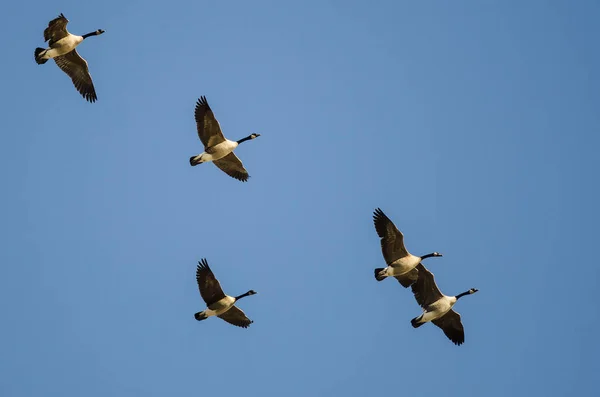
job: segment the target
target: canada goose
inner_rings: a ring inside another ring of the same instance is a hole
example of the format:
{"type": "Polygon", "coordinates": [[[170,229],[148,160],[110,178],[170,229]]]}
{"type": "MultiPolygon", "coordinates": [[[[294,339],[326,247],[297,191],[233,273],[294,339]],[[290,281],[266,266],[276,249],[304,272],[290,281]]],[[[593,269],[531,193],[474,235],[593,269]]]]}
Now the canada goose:
{"type": "Polygon", "coordinates": [[[474,288],[454,296],[447,296],[441,293],[434,280],[434,275],[421,264],[417,266],[418,273],[418,279],[412,286],[412,290],[416,300],[423,309],[423,313],[419,316],[411,320],[412,327],[417,328],[427,322],[431,322],[443,330],[444,334],[456,345],[461,345],[464,341],[464,330],[459,313],[455,312],[452,308],[459,299],[464,296],[476,293],[478,290],[474,288]]]}
{"type": "Polygon", "coordinates": [[[227,322],[236,326],[247,328],[253,321],[246,317],[243,311],[234,305],[237,300],[247,296],[257,294],[252,289],[241,295],[234,297],[226,295],[223,291],[218,280],[215,277],[206,259],[202,259],[198,264],[196,273],[196,277],[201,296],[207,305],[207,310],[195,313],[195,319],[199,321],[204,320],[211,316],[217,316],[227,322]]]}
{"type": "Polygon", "coordinates": [[[234,149],[241,143],[261,136],[254,133],[237,141],[233,141],[229,140],[224,137],[219,124],[204,96],[202,96],[197,102],[195,110],[195,117],[198,135],[205,147],[205,151],[197,156],[191,156],[190,161],[191,167],[206,162],[212,162],[219,168],[230,176],[243,182],[248,181],[249,175],[239,158],[233,153],[234,149]]]}
{"type": "Polygon", "coordinates": [[[87,62],[77,52],[75,48],[86,38],[103,34],[105,31],[101,29],[80,36],[71,34],[67,30],[68,19],[61,13],[58,17],[50,21],[47,28],[44,31],[44,41],[48,41],[49,48],[45,49],[39,47],[35,49],[35,59],[38,64],[42,64],[46,63],[48,59],[54,59],[59,68],[69,76],[78,92],[89,102],[95,102],[97,98],[87,62]]]}
{"type": "Polygon", "coordinates": [[[374,212],[373,219],[375,228],[378,235],[381,239],[381,247],[384,258],[388,266],[385,268],[376,268],[374,272],[377,281],[381,281],[387,277],[392,276],[396,278],[405,289],[417,280],[418,274],[416,267],[422,260],[431,257],[441,257],[442,254],[435,252],[420,257],[410,254],[404,246],[403,235],[394,224],[383,212],[379,207],[374,212]]]}

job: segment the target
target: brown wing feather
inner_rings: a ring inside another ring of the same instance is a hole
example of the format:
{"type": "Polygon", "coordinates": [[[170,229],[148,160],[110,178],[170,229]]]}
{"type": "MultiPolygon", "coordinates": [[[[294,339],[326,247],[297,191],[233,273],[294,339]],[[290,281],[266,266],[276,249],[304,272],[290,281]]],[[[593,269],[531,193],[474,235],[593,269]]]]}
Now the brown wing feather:
{"type": "Polygon", "coordinates": [[[96,101],[97,97],[91,76],[89,71],[87,62],[79,55],[75,49],[64,55],[53,58],[59,68],[69,76],[78,92],[88,101],[92,103],[96,101]]]}
{"type": "Polygon", "coordinates": [[[233,325],[244,328],[250,327],[248,326],[254,322],[248,318],[242,310],[235,306],[232,306],[229,310],[217,316],[225,321],[233,325]]]}
{"type": "Polygon", "coordinates": [[[425,308],[436,301],[443,297],[443,295],[435,283],[434,275],[429,271],[420,263],[415,267],[418,271],[418,278],[415,283],[411,286],[414,296],[417,302],[421,307],[425,308]]]}
{"type": "Polygon", "coordinates": [[[419,274],[418,269],[414,268],[408,272],[398,276],[394,276],[403,287],[407,288],[417,281],[419,274]]]}
{"type": "Polygon", "coordinates": [[[400,232],[391,220],[385,215],[381,209],[377,208],[374,212],[373,219],[376,231],[381,240],[381,246],[383,255],[388,265],[399,259],[408,255],[408,253],[404,245],[403,236],[402,232],[400,232]]]}
{"type": "Polygon", "coordinates": [[[457,345],[461,345],[464,341],[464,328],[461,322],[461,316],[452,309],[442,317],[432,321],[435,325],[442,329],[444,333],[453,343],[457,345]]]}
{"type": "Polygon", "coordinates": [[[219,124],[212,111],[205,97],[203,96],[198,99],[195,110],[195,118],[197,125],[198,136],[206,148],[211,147],[217,144],[226,141],[224,137],[219,124]]]}
{"type": "Polygon", "coordinates": [[[48,41],[50,46],[51,46],[57,41],[67,36],[69,33],[66,28],[69,21],[65,16],[61,13],[58,17],[50,21],[47,28],[44,31],[44,41],[48,41]]]}
{"type": "Polygon", "coordinates": [[[200,293],[207,306],[208,306],[226,297],[221,287],[219,281],[215,277],[211,269],[210,268],[206,259],[202,259],[197,266],[196,277],[200,293]]]}
{"type": "Polygon", "coordinates": [[[249,176],[240,159],[232,152],[224,157],[218,160],[212,161],[215,165],[230,176],[245,183],[248,180],[249,176]]]}

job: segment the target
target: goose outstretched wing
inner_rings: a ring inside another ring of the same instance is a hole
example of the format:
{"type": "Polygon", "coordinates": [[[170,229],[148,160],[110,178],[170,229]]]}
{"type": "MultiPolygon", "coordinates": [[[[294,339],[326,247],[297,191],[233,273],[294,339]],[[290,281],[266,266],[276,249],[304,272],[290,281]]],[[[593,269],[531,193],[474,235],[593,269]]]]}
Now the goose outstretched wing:
{"type": "Polygon", "coordinates": [[[232,306],[229,310],[217,316],[230,324],[240,327],[245,328],[250,327],[248,326],[254,322],[248,318],[242,310],[235,306],[232,306]]]}
{"type": "Polygon", "coordinates": [[[411,286],[414,296],[417,302],[421,307],[425,308],[440,299],[444,296],[435,283],[434,275],[420,263],[415,267],[418,271],[418,278],[415,283],[411,286]]]}
{"type": "Polygon", "coordinates": [[[215,165],[230,176],[234,178],[243,182],[247,182],[249,175],[240,159],[232,152],[224,157],[218,160],[212,161],[215,165]]]}
{"type": "Polygon", "coordinates": [[[207,306],[209,306],[226,297],[218,281],[211,270],[206,259],[202,259],[198,264],[196,273],[196,277],[200,293],[207,306]]]}
{"type": "Polygon", "coordinates": [[[89,72],[88,65],[85,59],[80,56],[75,49],[66,54],[53,58],[59,68],[69,76],[78,92],[88,101],[92,103],[96,101],[97,97],[91,76],[89,72]]]}
{"type": "Polygon", "coordinates": [[[59,40],[69,35],[69,33],[66,28],[69,21],[65,16],[61,13],[58,17],[50,21],[47,28],[44,31],[44,41],[48,41],[50,46],[59,40]]]}
{"type": "Polygon", "coordinates": [[[435,325],[442,329],[444,333],[453,343],[457,345],[461,345],[464,341],[464,328],[462,324],[460,314],[451,309],[442,317],[432,321],[435,325]]]}
{"type": "Polygon", "coordinates": [[[225,140],[218,121],[215,117],[207,101],[205,96],[201,96],[198,100],[195,109],[195,118],[197,125],[198,136],[206,148],[214,146],[219,143],[224,142],[225,140]]]}
{"type": "Polygon", "coordinates": [[[381,246],[383,255],[385,260],[388,265],[399,259],[408,255],[408,253],[404,245],[404,237],[394,224],[384,213],[381,209],[377,208],[374,212],[373,219],[376,231],[381,240],[381,246]]]}

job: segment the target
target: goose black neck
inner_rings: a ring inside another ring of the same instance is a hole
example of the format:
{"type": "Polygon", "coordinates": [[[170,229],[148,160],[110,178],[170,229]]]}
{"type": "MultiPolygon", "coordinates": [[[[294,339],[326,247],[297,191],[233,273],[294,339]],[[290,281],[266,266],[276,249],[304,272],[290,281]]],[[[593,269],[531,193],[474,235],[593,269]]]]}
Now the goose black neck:
{"type": "Polygon", "coordinates": [[[247,292],[234,298],[236,301],[247,296],[251,295],[250,291],[247,292]]]}
{"type": "Polygon", "coordinates": [[[92,32],[82,35],[82,38],[85,39],[88,37],[97,35],[97,32],[95,31],[93,32],[92,32]]]}
{"type": "Polygon", "coordinates": [[[248,136],[237,141],[238,144],[240,144],[246,141],[251,139],[251,135],[248,136]]]}
{"type": "Polygon", "coordinates": [[[469,295],[470,293],[470,291],[466,291],[464,292],[457,295],[456,294],[456,298],[457,300],[462,297],[466,295],[469,295]]]}
{"type": "Polygon", "coordinates": [[[420,258],[423,259],[424,259],[436,256],[435,253],[431,253],[426,255],[425,255],[420,258]]]}

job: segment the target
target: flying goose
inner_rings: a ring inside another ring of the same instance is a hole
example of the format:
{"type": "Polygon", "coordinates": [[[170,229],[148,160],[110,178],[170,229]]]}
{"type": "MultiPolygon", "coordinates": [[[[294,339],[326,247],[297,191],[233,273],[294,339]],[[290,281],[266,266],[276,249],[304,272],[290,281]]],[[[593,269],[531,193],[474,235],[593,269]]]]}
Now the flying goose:
{"type": "Polygon", "coordinates": [[[417,328],[427,322],[431,322],[443,330],[444,334],[456,345],[461,345],[464,341],[464,330],[461,320],[460,314],[452,309],[458,299],[464,296],[476,293],[478,290],[474,288],[454,296],[447,296],[441,293],[436,284],[434,279],[434,275],[421,264],[417,265],[418,273],[418,279],[412,286],[412,290],[416,300],[423,309],[423,313],[419,316],[411,320],[412,327],[417,328]]]}
{"type": "Polygon", "coordinates": [[[239,327],[246,328],[253,322],[245,315],[243,311],[234,305],[237,300],[247,296],[256,294],[255,290],[250,290],[244,294],[234,297],[226,295],[223,291],[218,280],[215,277],[206,259],[202,259],[198,264],[196,273],[196,277],[202,299],[206,302],[207,309],[201,312],[195,313],[195,319],[199,321],[204,320],[211,316],[217,316],[227,322],[239,327]]]}
{"type": "Polygon", "coordinates": [[[45,49],[39,47],[35,49],[35,59],[38,64],[42,64],[46,63],[48,59],[54,59],[59,68],[69,76],[78,92],[88,101],[92,103],[96,101],[97,97],[87,63],[78,53],[75,48],[88,37],[96,36],[104,33],[105,31],[101,29],[80,36],[71,34],[67,30],[68,19],[61,13],[58,17],[50,21],[47,28],[44,31],[44,41],[48,41],[49,48],[45,49]]]}
{"type": "Polygon", "coordinates": [[[230,176],[243,182],[248,181],[249,175],[239,158],[233,153],[234,149],[241,143],[258,137],[261,135],[254,133],[237,141],[233,141],[229,140],[224,137],[219,124],[212,111],[205,97],[203,95],[197,102],[195,110],[195,117],[198,135],[205,147],[205,151],[197,156],[191,156],[190,161],[191,167],[206,162],[212,162],[219,168],[230,176]]]}
{"type": "Polygon", "coordinates": [[[417,280],[418,274],[416,267],[422,260],[431,257],[441,257],[442,254],[435,252],[420,257],[410,254],[404,246],[404,237],[394,224],[384,213],[379,207],[374,212],[373,219],[375,228],[378,235],[381,239],[381,247],[384,258],[388,266],[385,268],[376,268],[374,272],[377,281],[381,281],[387,277],[392,276],[396,278],[403,287],[407,288],[417,280]]]}

